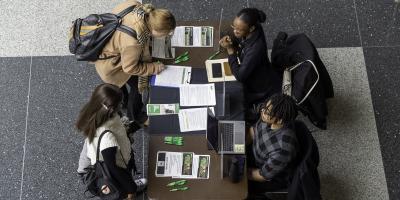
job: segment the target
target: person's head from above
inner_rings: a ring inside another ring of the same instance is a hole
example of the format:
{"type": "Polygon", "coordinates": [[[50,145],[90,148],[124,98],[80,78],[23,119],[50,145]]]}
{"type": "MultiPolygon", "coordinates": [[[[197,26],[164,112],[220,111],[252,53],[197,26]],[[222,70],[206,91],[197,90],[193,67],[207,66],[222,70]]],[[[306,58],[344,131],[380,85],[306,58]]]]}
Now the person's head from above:
{"type": "Polygon", "coordinates": [[[256,8],[244,8],[238,12],[231,26],[233,30],[235,37],[240,38],[245,38],[247,37],[259,27],[260,27],[260,23],[264,23],[266,20],[266,15],[263,11],[259,10],[256,8]]]}
{"type": "Polygon", "coordinates": [[[261,108],[260,113],[262,121],[268,124],[274,124],[283,126],[292,122],[295,120],[298,114],[297,106],[293,98],[287,95],[283,94],[276,94],[272,96],[261,106],[261,108]]]}
{"type": "Polygon", "coordinates": [[[113,117],[122,108],[122,104],[123,94],[119,87],[111,84],[104,83],[96,87],[88,103],[84,105],[79,114],[78,119],[76,123],[76,128],[83,133],[85,137],[89,138],[89,140],[91,143],[96,133],[96,129],[113,117]]]}
{"type": "Polygon", "coordinates": [[[151,35],[156,38],[172,35],[174,30],[176,26],[176,22],[175,18],[171,12],[169,10],[163,9],[154,8],[154,6],[150,4],[144,4],[142,9],[146,12],[146,17],[147,25],[151,32],[151,35]]]}

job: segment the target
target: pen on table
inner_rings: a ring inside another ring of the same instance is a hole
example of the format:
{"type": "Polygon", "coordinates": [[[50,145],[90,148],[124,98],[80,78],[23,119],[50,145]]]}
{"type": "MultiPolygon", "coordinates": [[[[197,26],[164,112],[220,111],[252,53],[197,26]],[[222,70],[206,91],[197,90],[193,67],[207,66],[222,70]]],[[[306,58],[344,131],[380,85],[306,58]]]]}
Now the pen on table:
{"type": "Polygon", "coordinates": [[[218,51],[212,55],[207,59],[211,60],[215,58],[215,57],[221,53],[220,49],[219,51],[218,51]]]}

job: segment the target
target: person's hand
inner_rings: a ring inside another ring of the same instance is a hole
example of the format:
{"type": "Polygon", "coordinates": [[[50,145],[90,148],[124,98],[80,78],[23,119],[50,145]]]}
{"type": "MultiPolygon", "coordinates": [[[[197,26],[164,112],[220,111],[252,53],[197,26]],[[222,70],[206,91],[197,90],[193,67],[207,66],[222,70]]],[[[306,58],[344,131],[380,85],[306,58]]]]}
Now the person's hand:
{"type": "Polygon", "coordinates": [[[134,200],[134,195],[132,194],[128,194],[127,198],[125,199],[128,200],[134,200]]]}
{"type": "Polygon", "coordinates": [[[164,64],[160,62],[153,63],[155,64],[155,74],[159,74],[160,73],[165,69],[165,65],[164,64]]]}
{"type": "Polygon", "coordinates": [[[247,176],[249,180],[261,182],[266,181],[266,180],[262,175],[261,177],[260,170],[256,168],[249,168],[247,172],[247,176]]]}
{"type": "Polygon", "coordinates": [[[101,187],[101,190],[104,195],[105,194],[109,194],[111,192],[108,186],[104,185],[101,187]]]}
{"type": "Polygon", "coordinates": [[[232,46],[233,44],[231,38],[228,36],[224,36],[219,42],[220,46],[226,49],[230,49],[234,47],[232,46]]]}

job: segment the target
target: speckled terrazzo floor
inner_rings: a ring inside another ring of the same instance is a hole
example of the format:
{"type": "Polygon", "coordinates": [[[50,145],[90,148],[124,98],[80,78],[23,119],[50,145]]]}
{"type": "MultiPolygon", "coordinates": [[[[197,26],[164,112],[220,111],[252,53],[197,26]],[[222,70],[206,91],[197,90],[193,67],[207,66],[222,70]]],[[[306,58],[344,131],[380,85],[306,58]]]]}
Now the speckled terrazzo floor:
{"type": "MultiPolygon", "coordinates": [[[[245,7],[257,7],[267,12],[267,21],[264,28],[270,48],[273,39],[280,30],[292,33],[305,32],[314,42],[333,80],[336,97],[329,101],[328,131],[317,131],[313,133],[320,148],[321,163],[319,167],[323,199],[354,200],[400,199],[400,125],[399,86],[400,67],[400,6],[390,1],[345,0],[329,1],[290,0],[271,1],[256,0],[152,0],[154,5],[171,9],[179,20],[217,20],[223,7],[223,20],[230,20],[236,12],[245,7]]],[[[91,13],[108,11],[122,0],[100,1],[94,3],[88,0],[44,1],[35,0],[27,2],[9,0],[0,2],[0,7],[4,8],[0,15],[0,25],[0,199],[83,199],[82,188],[76,174],[77,162],[82,144],[82,137],[74,130],[73,125],[80,107],[88,98],[94,87],[101,82],[93,68],[69,55],[66,43],[68,25],[74,18],[84,16],[91,13]]],[[[142,132],[137,134],[134,146],[137,156],[138,167],[145,177],[147,172],[147,133],[142,132]]]]}

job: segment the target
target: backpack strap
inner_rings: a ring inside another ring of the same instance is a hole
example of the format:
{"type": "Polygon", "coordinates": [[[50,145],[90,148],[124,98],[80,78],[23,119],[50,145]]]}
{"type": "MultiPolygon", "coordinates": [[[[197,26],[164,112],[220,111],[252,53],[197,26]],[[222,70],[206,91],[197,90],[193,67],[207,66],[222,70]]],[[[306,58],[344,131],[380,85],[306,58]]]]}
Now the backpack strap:
{"type": "Polygon", "coordinates": [[[116,15],[120,18],[124,17],[124,16],[133,11],[133,9],[137,6],[133,5],[135,6],[131,6],[125,9],[119,13],[117,14],[116,15]]]}
{"type": "MultiPolygon", "coordinates": [[[[117,28],[117,30],[118,30],[127,34],[135,38],[136,40],[137,38],[137,34],[135,30],[129,27],[124,25],[121,22],[120,24],[117,28]]],[[[130,6],[119,13],[116,15],[120,18],[124,17],[124,16],[133,11],[133,9],[137,6],[130,6]]]]}
{"type": "Polygon", "coordinates": [[[101,140],[105,133],[110,132],[109,130],[106,130],[102,132],[99,138],[97,148],[97,149],[96,153],[97,151],[96,156],[96,164],[99,160],[100,146],[100,144],[101,140]]]}
{"type": "Polygon", "coordinates": [[[125,25],[122,25],[122,24],[118,26],[117,29],[118,30],[127,34],[131,36],[136,39],[137,39],[137,34],[135,30],[125,25]]]}
{"type": "MultiPolygon", "coordinates": [[[[100,148],[100,144],[101,140],[105,133],[109,132],[112,133],[110,130],[107,130],[103,131],[99,137],[97,149],[96,158],[96,164],[99,160],[100,148]]],[[[119,151],[123,161],[126,166],[127,168],[128,166],[126,162],[125,159],[122,154],[121,150],[119,151]]],[[[136,166],[135,167],[136,169],[136,166]]]]}
{"type": "Polygon", "coordinates": [[[289,68],[289,71],[292,71],[303,64],[307,62],[309,62],[312,66],[317,76],[317,78],[315,82],[310,89],[302,99],[302,100],[297,103],[297,105],[299,105],[303,103],[308,97],[310,94],[314,89],[318,83],[320,78],[317,67],[315,65],[311,60],[306,60],[304,61],[299,63],[294,66],[289,68]]]}

